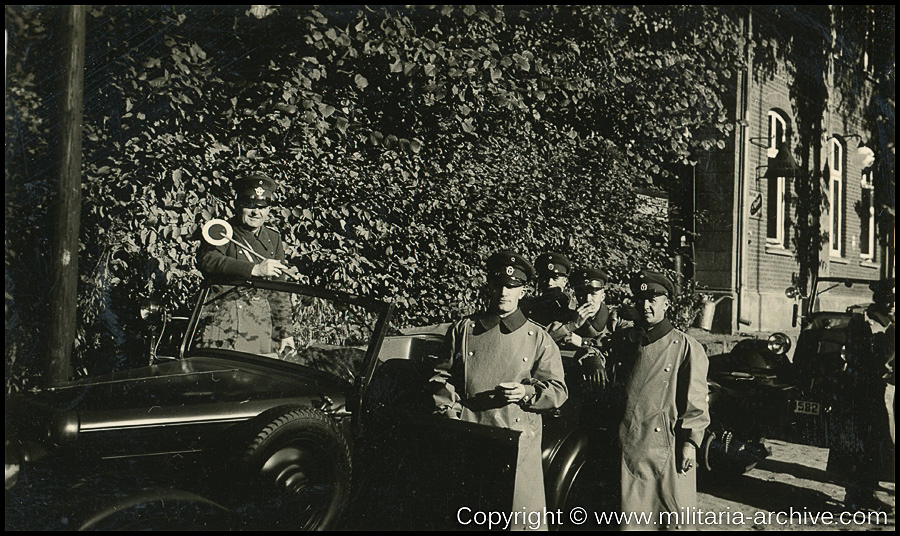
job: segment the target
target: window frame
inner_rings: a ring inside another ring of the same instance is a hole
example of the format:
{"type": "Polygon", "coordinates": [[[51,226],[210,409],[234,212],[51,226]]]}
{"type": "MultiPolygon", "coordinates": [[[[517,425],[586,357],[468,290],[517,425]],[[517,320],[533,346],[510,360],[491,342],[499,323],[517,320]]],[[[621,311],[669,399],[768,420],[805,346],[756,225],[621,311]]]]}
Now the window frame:
{"type": "MultiPolygon", "coordinates": [[[[787,178],[782,176],[768,180],[767,191],[767,212],[775,205],[775,215],[767,213],[766,224],[766,246],[789,249],[789,231],[788,226],[789,218],[787,198],[788,194],[788,185],[787,178]],[[774,195],[776,200],[771,200],[774,195]]],[[[767,115],[767,124],[768,132],[767,157],[772,159],[776,155],[780,145],[786,140],[788,123],[784,116],[776,110],[770,110],[767,115]]]]}
{"type": "Polygon", "coordinates": [[[843,258],[845,250],[844,238],[845,210],[845,200],[846,192],[844,175],[846,147],[841,140],[835,138],[830,141],[828,157],[829,171],[829,253],[831,257],[843,258]]]}

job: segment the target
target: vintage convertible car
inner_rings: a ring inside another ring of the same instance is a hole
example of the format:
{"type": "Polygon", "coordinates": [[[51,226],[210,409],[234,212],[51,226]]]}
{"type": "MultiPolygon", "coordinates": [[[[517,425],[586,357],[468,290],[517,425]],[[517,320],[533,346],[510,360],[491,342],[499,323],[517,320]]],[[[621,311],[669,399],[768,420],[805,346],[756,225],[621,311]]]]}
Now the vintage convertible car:
{"type": "Polygon", "coordinates": [[[254,280],[205,282],[190,317],[158,333],[147,366],[105,374],[10,397],[6,405],[6,529],[204,528],[332,528],[342,519],[351,487],[352,418],[360,392],[358,379],[370,373],[387,325],[391,307],[381,302],[294,285],[254,280]],[[273,352],[271,311],[279,308],[296,341],[296,350],[279,357],[273,352]],[[161,342],[179,340],[168,349],[161,342]]]}
{"type": "MultiPolygon", "coordinates": [[[[519,432],[451,420],[431,414],[432,403],[427,381],[448,324],[400,332],[390,328],[391,306],[384,302],[295,284],[254,279],[204,282],[189,318],[173,319],[161,311],[145,366],[103,374],[8,397],[6,408],[6,473],[5,516],[7,529],[314,529],[347,528],[431,530],[461,527],[460,512],[510,512],[519,432]],[[278,355],[273,339],[292,334],[296,348],[278,355]]],[[[568,511],[576,505],[594,511],[612,510],[617,506],[619,458],[614,432],[617,424],[605,417],[603,395],[584,386],[570,353],[563,352],[571,398],[562,408],[544,415],[543,460],[548,511],[568,511]]],[[[718,436],[703,444],[715,469],[733,453],[718,436]]],[[[561,528],[566,518],[551,521],[552,528],[561,528]]]]}
{"type": "MultiPolygon", "coordinates": [[[[710,380],[713,387],[711,395],[716,399],[713,414],[714,421],[727,428],[729,433],[745,442],[758,443],[764,438],[774,438],[829,449],[827,421],[836,403],[846,396],[841,391],[847,388],[845,344],[851,316],[864,310],[867,304],[855,305],[839,311],[817,309],[822,295],[837,288],[869,287],[873,280],[835,277],[819,277],[812,282],[810,297],[804,297],[807,306],[796,308],[795,322],[802,326],[793,355],[790,359],[791,338],[783,333],[774,333],[766,339],[746,339],[740,342],[727,354],[711,358],[710,380]]],[[[789,288],[787,294],[791,299],[800,297],[794,288],[789,288]]]]}
{"type": "MultiPolygon", "coordinates": [[[[112,372],[11,396],[6,403],[6,473],[5,516],[7,529],[199,529],[458,528],[460,507],[476,511],[510,511],[519,433],[432,416],[427,390],[429,359],[442,347],[440,327],[403,335],[390,329],[391,306],[383,302],[291,283],[254,280],[204,282],[189,318],[174,319],[161,312],[145,366],[112,372]],[[289,334],[294,337],[296,349],[278,355],[274,339],[289,334]]],[[[545,462],[550,506],[564,505],[584,464],[584,436],[567,413],[549,415],[545,462]]]]}

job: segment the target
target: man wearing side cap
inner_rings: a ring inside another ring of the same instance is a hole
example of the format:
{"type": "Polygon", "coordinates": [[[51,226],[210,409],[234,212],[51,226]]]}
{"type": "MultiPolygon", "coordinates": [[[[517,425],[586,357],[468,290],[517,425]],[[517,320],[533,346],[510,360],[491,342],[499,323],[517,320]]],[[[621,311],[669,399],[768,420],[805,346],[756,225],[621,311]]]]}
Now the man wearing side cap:
{"type": "MultiPolygon", "coordinates": [[[[617,332],[610,357],[616,361],[617,376],[624,386],[624,413],[619,429],[619,438],[622,449],[621,478],[622,512],[647,513],[654,522],[665,521],[666,516],[660,516],[661,511],[671,513],[669,529],[690,528],[676,524],[683,519],[674,515],[697,507],[696,478],[697,452],[709,423],[707,374],[708,358],[702,346],[692,337],[674,328],[665,315],[674,292],[674,285],[665,275],[643,270],[629,281],[638,315],[635,326],[617,332]]],[[[623,529],[652,529],[658,527],[639,525],[635,523],[623,529]]]]}
{"type": "Polygon", "coordinates": [[[524,316],[518,305],[524,286],[535,274],[530,263],[514,252],[500,251],[487,260],[489,303],[488,310],[456,322],[447,333],[447,352],[436,361],[431,383],[437,413],[467,421],[520,431],[519,455],[516,472],[512,511],[521,513],[511,528],[516,529],[535,528],[526,522],[528,512],[544,512],[545,504],[541,451],[542,421],[540,413],[560,407],[568,397],[559,349],[545,331],[524,316]]]}
{"type": "MultiPolygon", "coordinates": [[[[237,214],[229,220],[233,231],[233,239],[263,256],[263,260],[231,241],[219,246],[202,243],[198,253],[198,268],[207,277],[245,278],[262,277],[284,280],[289,267],[284,264],[285,254],[280,234],[266,225],[276,186],[275,181],[260,172],[234,181],[237,214]]],[[[234,349],[262,354],[283,353],[295,345],[290,331],[291,321],[290,305],[281,293],[260,290],[246,289],[228,303],[219,304],[220,318],[216,319],[203,336],[205,340],[234,349]]]]}
{"type": "Polygon", "coordinates": [[[560,343],[567,334],[565,330],[559,329],[560,325],[555,323],[568,321],[575,309],[575,302],[565,291],[572,265],[570,260],[564,255],[553,252],[547,252],[538,256],[535,261],[535,268],[537,276],[539,296],[522,299],[522,310],[528,318],[547,329],[554,341],[560,343]]]}

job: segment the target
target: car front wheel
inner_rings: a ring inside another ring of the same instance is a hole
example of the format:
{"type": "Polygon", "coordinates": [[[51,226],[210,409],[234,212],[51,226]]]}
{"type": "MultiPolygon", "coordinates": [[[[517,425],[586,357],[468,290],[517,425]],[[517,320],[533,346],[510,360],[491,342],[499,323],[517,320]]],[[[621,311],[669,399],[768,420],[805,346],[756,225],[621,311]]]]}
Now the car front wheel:
{"type": "Polygon", "coordinates": [[[302,407],[284,414],[270,423],[250,442],[243,456],[244,469],[249,470],[253,500],[243,512],[248,527],[272,530],[323,530],[334,528],[340,518],[349,497],[351,467],[350,450],[345,438],[331,418],[319,410],[309,407],[302,407]]]}

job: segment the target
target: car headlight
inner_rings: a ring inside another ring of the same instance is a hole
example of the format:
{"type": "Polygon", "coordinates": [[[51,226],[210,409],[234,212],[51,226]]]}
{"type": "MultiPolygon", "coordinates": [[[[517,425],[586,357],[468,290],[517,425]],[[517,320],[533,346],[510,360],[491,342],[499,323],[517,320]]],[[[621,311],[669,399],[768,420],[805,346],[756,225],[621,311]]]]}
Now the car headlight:
{"type": "Polygon", "coordinates": [[[769,336],[767,340],[767,347],[769,351],[778,355],[786,354],[791,349],[791,341],[788,336],[780,332],[776,332],[769,336]]]}

